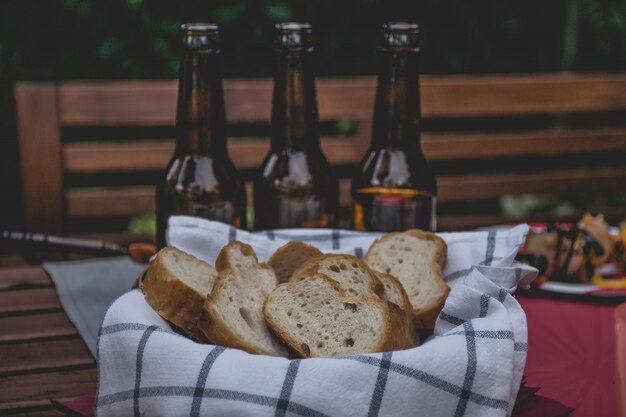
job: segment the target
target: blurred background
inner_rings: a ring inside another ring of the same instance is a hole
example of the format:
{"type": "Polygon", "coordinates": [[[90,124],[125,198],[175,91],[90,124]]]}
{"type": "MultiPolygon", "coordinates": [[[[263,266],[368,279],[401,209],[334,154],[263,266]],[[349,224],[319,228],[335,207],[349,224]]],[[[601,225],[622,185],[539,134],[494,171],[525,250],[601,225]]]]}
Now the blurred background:
{"type": "MultiPolygon", "coordinates": [[[[224,72],[227,77],[267,77],[273,74],[272,36],[274,23],[292,20],[310,21],[315,28],[317,75],[358,75],[375,74],[377,69],[376,47],[381,23],[392,20],[416,21],[423,29],[421,71],[427,74],[560,72],[623,72],[626,68],[626,2],[622,0],[485,1],[481,0],[398,1],[348,0],[341,1],[287,0],[219,0],[211,2],[184,0],[173,1],[155,0],[3,0],[0,4],[0,183],[0,229],[18,229],[23,224],[15,114],[12,90],[17,80],[177,78],[179,61],[179,25],[187,21],[213,21],[222,27],[224,72]]],[[[566,212],[575,208],[601,211],[607,206],[626,207],[626,193],[617,193],[609,198],[590,195],[569,200],[529,197],[500,201],[504,210],[559,210],[566,212]]],[[[136,231],[149,230],[152,219],[131,220],[130,227],[136,231]]],[[[604,116],[606,125],[626,125],[623,114],[604,116]]],[[[435,121],[424,129],[438,129],[435,121]]],[[[335,128],[350,130],[349,125],[335,128]]]]}

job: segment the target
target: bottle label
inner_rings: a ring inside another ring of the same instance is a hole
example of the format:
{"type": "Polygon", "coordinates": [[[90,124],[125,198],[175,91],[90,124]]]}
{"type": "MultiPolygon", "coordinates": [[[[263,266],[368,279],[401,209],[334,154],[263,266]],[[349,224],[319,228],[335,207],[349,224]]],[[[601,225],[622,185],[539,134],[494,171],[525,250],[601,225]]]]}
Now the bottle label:
{"type": "Polygon", "coordinates": [[[313,197],[307,198],[282,198],[278,203],[278,215],[277,222],[280,228],[293,227],[328,227],[330,220],[323,200],[313,197]]]}
{"type": "Polygon", "coordinates": [[[401,231],[413,228],[417,228],[428,231],[434,231],[436,227],[436,197],[430,193],[424,191],[411,189],[395,189],[370,187],[357,190],[354,198],[353,209],[353,225],[356,230],[365,231],[381,231],[386,232],[401,231]]]}

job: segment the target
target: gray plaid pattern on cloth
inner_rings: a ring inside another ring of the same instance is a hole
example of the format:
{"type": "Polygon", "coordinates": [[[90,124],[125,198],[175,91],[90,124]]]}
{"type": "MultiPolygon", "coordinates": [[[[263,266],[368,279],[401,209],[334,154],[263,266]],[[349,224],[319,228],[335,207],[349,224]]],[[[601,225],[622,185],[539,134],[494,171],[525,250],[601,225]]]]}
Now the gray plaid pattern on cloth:
{"type": "MultiPolygon", "coordinates": [[[[524,240],[528,227],[523,225],[508,230],[439,234],[448,244],[448,260],[444,273],[452,290],[435,326],[434,335],[416,348],[400,351],[339,357],[295,360],[248,354],[240,350],[196,343],[178,334],[146,304],[141,291],[135,289],[116,300],[107,312],[100,330],[98,349],[98,389],[95,406],[96,416],[373,416],[510,416],[521,379],[527,352],[526,315],[511,294],[517,285],[527,286],[536,275],[536,270],[514,262],[515,253],[524,240]]],[[[327,252],[362,254],[379,235],[339,230],[295,229],[249,233],[215,222],[183,216],[171,218],[168,231],[168,243],[212,263],[223,245],[230,240],[237,239],[251,244],[261,260],[266,260],[276,248],[290,240],[303,240],[327,252]]]]}

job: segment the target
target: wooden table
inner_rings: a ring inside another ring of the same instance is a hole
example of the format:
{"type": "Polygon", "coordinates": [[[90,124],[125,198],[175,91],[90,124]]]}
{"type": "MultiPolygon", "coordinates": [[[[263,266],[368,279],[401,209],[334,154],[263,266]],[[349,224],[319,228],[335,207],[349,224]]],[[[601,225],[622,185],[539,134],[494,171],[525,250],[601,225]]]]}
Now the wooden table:
{"type": "MultiPolygon", "coordinates": [[[[40,266],[0,268],[0,415],[61,416],[50,404],[49,399],[70,399],[96,390],[96,369],[94,359],[62,309],[51,280],[40,266]]],[[[590,415],[612,417],[616,411],[612,312],[616,306],[572,301],[519,297],[520,302],[526,311],[529,329],[529,354],[525,371],[529,385],[542,387],[540,394],[576,408],[573,417],[590,415]],[[581,346],[581,340],[591,343],[593,353],[578,357],[563,354],[565,348],[575,350],[581,346]],[[554,337],[558,332],[563,336],[559,341],[554,337]]]]}
{"type": "Polygon", "coordinates": [[[95,361],[73,325],[63,311],[50,278],[42,268],[37,266],[28,266],[0,269],[0,415],[63,416],[53,408],[48,399],[68,399],[80,396],[96,389],[96,370],[95,361]]]}

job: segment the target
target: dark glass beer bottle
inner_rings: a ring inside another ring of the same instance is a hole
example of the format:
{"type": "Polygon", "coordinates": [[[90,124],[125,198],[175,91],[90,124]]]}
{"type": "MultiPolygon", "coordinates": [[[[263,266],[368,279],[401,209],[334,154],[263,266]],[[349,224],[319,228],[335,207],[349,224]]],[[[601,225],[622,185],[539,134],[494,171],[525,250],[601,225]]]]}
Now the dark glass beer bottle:
{"type": "Polygon", "coordinates": [[[164,177],[157,185],[157,247],[165,246],[165,233],[169,215],[193,215],[232,224],[237,227],[245,228],[246,196],[244,185],[227,152],[226,124],[221,71],[221,63],[218,26],[205,23],[193,23],[182,25],[183,36],[182,40],[183,50],[180,74],[176,122],[176,139],[174,155],[166,168],[164,177]]]}
{"type": "Polygon", "coordinates": [[[255,229],[297,227],[332,227],[336,225],[338,204],[338,182],[329,163],[321,151],[315,86],[311,58],[313,50],[311,25],[302,23],[286,23],[277,25],[277,43],[278,65],[274,86],[271,131],[271,148],[260,168],[254,183],[255,229]]]}
{"type": "Polygon", "coordinates": [[[397,231],[413,228],[433,231],[436,227],[436,181],[422,153],[420,142],[420,106],[418,60],[418,28],[416,24],[402,23],[388,23],[383,26],[382,66],[379,75],[374,114],[371,146],[358,166],[352,181],[351,192],[353,201],[352,224],[356,230],[387,231],[397,231]]]}

